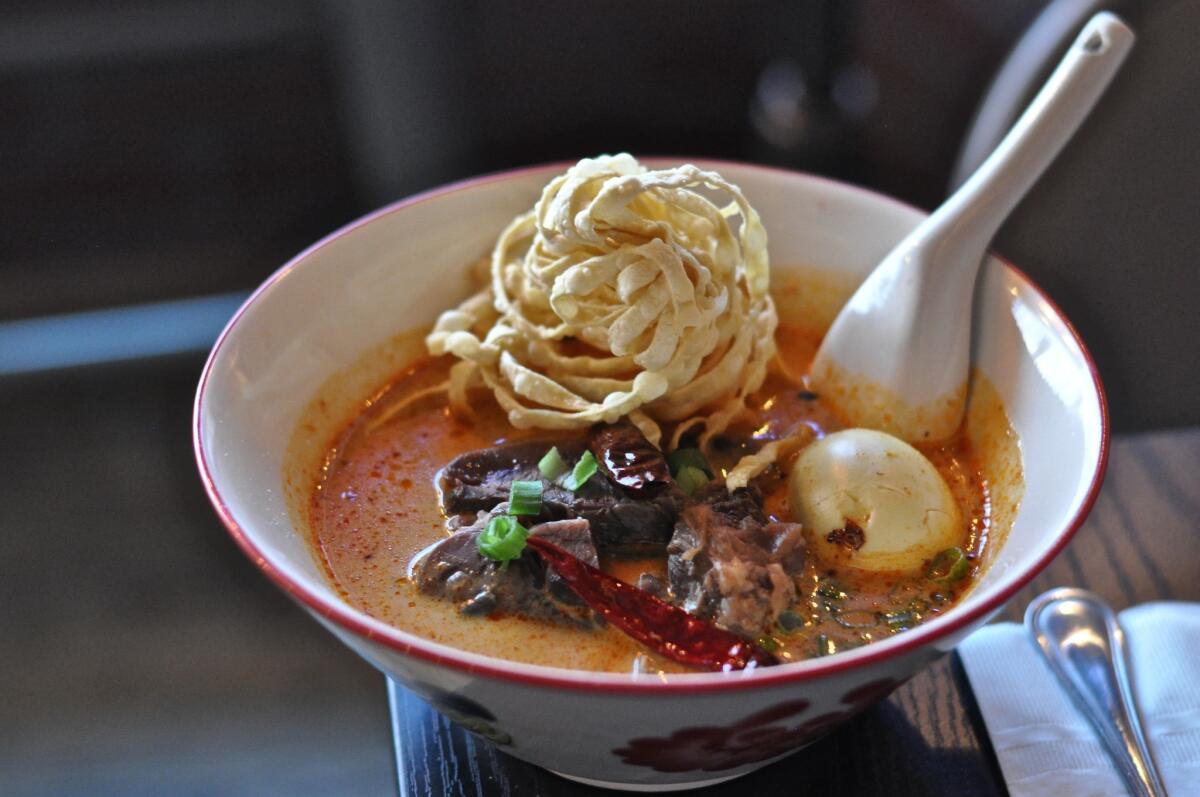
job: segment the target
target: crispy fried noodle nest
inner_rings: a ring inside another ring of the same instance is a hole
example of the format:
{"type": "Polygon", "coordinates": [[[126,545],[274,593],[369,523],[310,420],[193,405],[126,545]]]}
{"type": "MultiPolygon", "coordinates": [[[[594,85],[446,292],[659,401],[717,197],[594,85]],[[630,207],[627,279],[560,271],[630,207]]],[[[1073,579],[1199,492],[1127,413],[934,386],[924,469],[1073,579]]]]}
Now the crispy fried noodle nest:
{"type": "MultiPolygon", "coordinates": [[[[585,159],[549,182],[533,210],[516,217],[500,235],[491,255],[489,285],[454,309],[442,313],[425,342],[432,355],[451,354],[461,360],[451,370],[450,397],[454,411],[469,413],[468,391],[482,380],[517,428],[572,429],[628,417],[658,446],[664,424],[673,424],[672,446],[689,430],[699,425],[701,446],[728,427],[745,408],[746,397],[761,386],[775,351],[776,312],[769,291],[767,237],[759,218],[738,187],[712,172],[689,165],[657,170],[646,169],[628,154],[585,159]]],[[[761,471],[775,456],[765,449],[730,472],[731,489],[761,471]]]]}

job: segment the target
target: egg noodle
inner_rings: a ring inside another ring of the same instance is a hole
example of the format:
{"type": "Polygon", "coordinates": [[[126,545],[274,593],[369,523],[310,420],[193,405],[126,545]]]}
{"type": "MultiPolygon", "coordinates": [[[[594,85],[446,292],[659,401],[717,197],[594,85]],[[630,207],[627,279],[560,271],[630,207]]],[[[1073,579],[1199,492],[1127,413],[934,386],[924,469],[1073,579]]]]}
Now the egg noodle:
{"type": "MultiPolygon", "coordinates": [[[[744,411],[746,397],[761,386],[775,351],[776,312],[770,294],[767,237],[758,216],[739,189],[714,172],[687,165],[661,170],[646,169],[628,154],[585,159],[550,181],[532,210],[515,218],[498,238],[490,259],[489,285],[456,308],[443,313],[425,341],[432,355],[451,354],[462,360],[451,369],[450,400],[455,411],[469,413],[468,390],[483,381],[517,428],[573,429],[627,417],[660,446],[663,424],[674,424],[672,448],[687,431],[698,428],[702,448],[744,411]]],[[[767,466],[756,462],[746,480],[767,466]]]]}

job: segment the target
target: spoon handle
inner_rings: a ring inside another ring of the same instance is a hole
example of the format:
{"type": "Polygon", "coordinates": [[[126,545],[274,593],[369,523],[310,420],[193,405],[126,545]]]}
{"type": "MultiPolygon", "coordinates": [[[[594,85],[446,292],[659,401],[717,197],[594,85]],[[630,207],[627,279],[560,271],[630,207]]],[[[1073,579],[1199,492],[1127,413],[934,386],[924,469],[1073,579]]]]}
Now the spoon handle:
{"type": "Polygon", "coordinates": [[[996,148],[963,185],[930,217],[929,226],[940,233],[939,247],[948,249],[933,260],[960,268],[952,252],[976,259],[1020,200],[1024,196],[1073,135],[1103,93],[1133,45],[1135,35],[1117,16],[1103,11],[1090,19],[1043,87],[996,148]]]}
{"type": "Polygon", "coordinates": [[[1112,610],[1099,596],[1085,590],[1062,588],[1044,593],[1031,603],[1025,614],[1025,623],[1050,667],[1078,707],[1094,727],[1131,794],[1141,797],[1165,797],[1166,793],[1147,746],[1128,675],[1126,646],[1123,632],[1112,610]]]}

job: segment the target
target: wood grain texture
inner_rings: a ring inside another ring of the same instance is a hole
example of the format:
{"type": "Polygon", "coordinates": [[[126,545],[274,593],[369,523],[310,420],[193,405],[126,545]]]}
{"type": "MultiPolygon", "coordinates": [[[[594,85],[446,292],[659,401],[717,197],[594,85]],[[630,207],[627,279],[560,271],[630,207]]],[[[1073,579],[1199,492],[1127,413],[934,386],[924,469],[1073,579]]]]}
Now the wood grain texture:
{"type": "MultiPolygon", "coordinates": [[[[883,702],[812,746],[783,761],[728,784],[694,792],[698,794],[816,795],[1002,795],[1007,792],[966,677],[955,655],[935,663],[883,702]]],[[[1019,621],[1028,602],[1044,590],[1063,585],[1082,586],[1100,593],[1118,609],[1154,599],[1200,601],[1200,528],[1195,519],[1200,508],[1200,427],[1123,437],[1115,440],[1106,481],[1091,516],[1067,549],[1008,604],[1000,619],[1019,621]]],[[[404,797],[522,795],[541,796],[611,794],[569,782],[498,752],[493,746],[458,728],[402,687],[390,686],[399,792],[404,797]]]]}

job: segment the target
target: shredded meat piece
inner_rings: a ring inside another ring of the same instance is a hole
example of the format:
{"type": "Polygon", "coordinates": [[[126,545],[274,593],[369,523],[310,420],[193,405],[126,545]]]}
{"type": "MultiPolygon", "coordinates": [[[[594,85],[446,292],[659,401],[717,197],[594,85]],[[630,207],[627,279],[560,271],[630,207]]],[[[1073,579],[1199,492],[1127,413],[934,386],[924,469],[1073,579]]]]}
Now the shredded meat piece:
{"type": "Polygon", "coordinates": [[[795,579],[802,571],[806,548],[799,523],[769,523],[763,512],[761,495],[754,487],[728,492],[720,481],[711,483],[697,495],[698,500],[683,510],[668,548],[668,573],[675,600],[686,610],[748,638],[756,638],[771,629],[777,616],[797,598],[795,579]]]}

